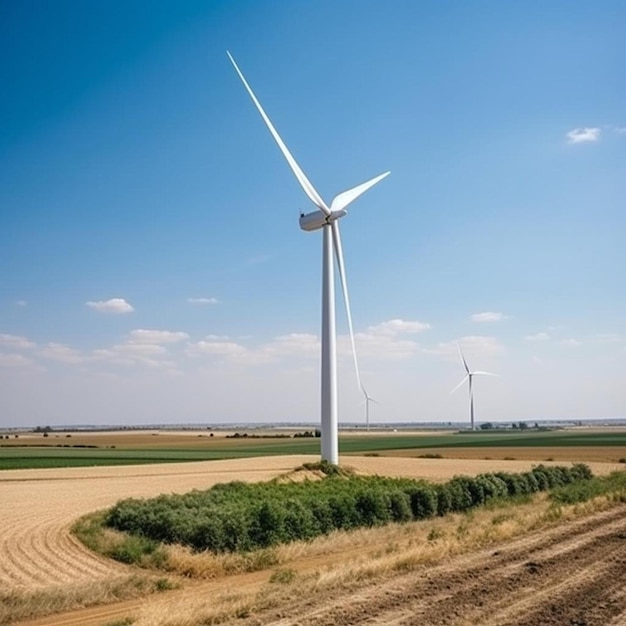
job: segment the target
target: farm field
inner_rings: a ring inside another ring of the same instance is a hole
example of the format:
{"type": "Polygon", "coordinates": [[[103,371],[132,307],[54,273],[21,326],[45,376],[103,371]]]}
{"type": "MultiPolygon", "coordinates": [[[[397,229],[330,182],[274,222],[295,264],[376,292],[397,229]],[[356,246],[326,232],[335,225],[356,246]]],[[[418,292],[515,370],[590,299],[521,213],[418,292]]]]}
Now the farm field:
{"type": "MultiPolygon", "coordinates": [[[[0,469],[146,464],[173,462],[185,462],[273,455],[319,454],[320,441],[316,438],[260,437],[257,432],[234,438],[232,433],[217,433],[212,437],[205,431],[198,433],[146,432],[60,433],[45,438],[40,434],[30,434],[2,441],[0,447],[0,469]]],[[[573,430],[472,433],[411,432],[395,433],[342,433],[340,437],[340,454],[347,455],[377,454],[404,457],[410,456],[439,455],[445,458],[555,460],[578,462],[599,461],[617,462],[626,457],[626,429],[615,428],[608,430],[573,430]]]]}
{"type": "MultiPolygon", "coordinates": [[[[332,547],[317,541],[288,553],[280,567],[303,576],[318,576],[308,601],[302,600],[300,591],[274,583],[274,593],[292,595],[280,609],[267,602],[247,618],[243,609],[236,623],[247,624],[347,624],[362,623],[368,615],[372,624],[410,624],[412,619],[429,624],[554,624],[579,622],[547,620],[543,601],[532,602],[540,586],[546,599],[561,607],[555,615],[575,617],[574,587],[596,592],[606,610],[588,626],[613,623],[612,619],[626,619],[626,598],[613,581],[626,577],[626,507],[621,506],[550,529],[521,538],[494,553],[493,549],[469,554],[453,553],[440,565],[442,546],[423,537],[423,545],[433,543],[432,570],[392,568],[386,577],[393,575],[393,582],[368,586],[368,574],[357,574],[358,588],[350,588],[345,580],[334,591],[320,581],[340,576],[332,567],[352,563],[359,572],[406,540],[406,531],[375,529],[348,541],[335,539],[332,547]],[[476,606],[474,596],[501,608],[492,615],[476,606]],[[510,589],[523,584],[524,594],[504,596],[504,589],[510,589]],[[448,621],[435,621],[434,614],[448,616],[448,621]],[[520,614],[530,616],[527,621],[515,621],[520,614]],[[463,622],[465,612],[476,617],[463,622]],[[498,583],[503,575],[510,586],[498,583]]],[[[318,460],[318,455],[276,455],[225,460],[134,465],[7,470],[0,472],[0,585],[4,593],[46,594],[125,581],[136,570],[92,554],[70,534],[70,527],[80,515],[110,506],[123,497],[148,497],[164,493],[180,493],[234,480],[259,481],[286,474],[303,463],[318,460]]],[[[484,446],[435,448],[461,452],[488,450],[492,458],[410,458],[398,449],[378,452],[394,456],[343,455],[341,462],[363,473],[443,481],[457,475],[499,471],[524,472],[549,456],[562,463],[555,450],[567,450],[571,456],[594,449],[598,460],[588,463],[597,476],[626,467],[612,460],[616,453],[625,456],[624,447],[600,444],[586,432],[586,443],[573,446],[526,446],[529,456],[534,449],[536,458],[504,460],[500,456],[514,456],[513,447],[484,446]]],[[[230,594],[237,589],[252,596],[265,593],[278,565],[258,572],[238,574],[207,582],[182,581],[182,588],[150,596],[150,602],[132,600],[43,618],[28,623],[43,625],[70,624],[103,625],[134,616],[137,624],[165,624],[158,615],[172,617],[171,624],[190,624],[194,621],[176,621],[173,614],[183,606],[206,610],[206,596],[230,594]]],[[[242,441],[228,439],[219,443],[238,446],[277,445],[277,440],[242,441]]],[[[492,522],[485,527],[504,531],[510,522],[492,522]]],[[[391,436],[382,439],[405,443],[404,437],[391,436]]],[[[172,435],[191,445],[192,436],[172,435]]],[[[137,441],[132,441],[130,450],[142,450],[137,441]]],[[[462,524],[458,516],[447,523],[462,524]]],[[[441,529],[442,537],[456,533],[441,529]]],[[[423,443],[423,435],[411,435],[423,443]]],[[[433,441],[443,435],[427,435],[433,441]]],[[[458,436],[446,435],[448,442],[458,436]]],[[[443,524],[443,519],[428,524],[443,524]]]]}

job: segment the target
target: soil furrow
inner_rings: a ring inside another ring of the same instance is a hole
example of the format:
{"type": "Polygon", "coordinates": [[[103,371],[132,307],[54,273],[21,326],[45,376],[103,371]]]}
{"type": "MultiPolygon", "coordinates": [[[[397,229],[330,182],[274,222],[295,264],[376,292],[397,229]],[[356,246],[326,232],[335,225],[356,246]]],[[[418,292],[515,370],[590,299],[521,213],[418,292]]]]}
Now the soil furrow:
{"type": "Polygon", "coordinates": [[[550,530],[546,547],[540,545],[544,534],[515,541],[495,552],[484,550],[477,554],[454,559],[446,565],[397,576],[379,586],[361,585],[361,590],[347,597],[328,597],[325,606],[303,602],[275,620],[268,615],[250,623],[285,625],[290,624],[306,625],[390,624],[446,626],[470,624],[511,625],[527,624],[517,619],[527,603],[540,613],[538,620],[528,621],[529,625],[568,623],[545,621],[556,598],[563,598],[559,606],[575,606],[576,588],[584,590],[588,576],[592,575],[591,588],[596,589],[595,578],[605,590],[594,611],[601,612],[603,621],[589,622],[594,625],[607,624],[608,620],[626,609],[617,592],[625,580],[626,526],[626,506],[616,510],[595,516],[591,519],[550,530]],[[603,606],[611,606],[611,611],[599,609],[603,606]],[[610,581],[619,581],[617,589],[610,581]]]}

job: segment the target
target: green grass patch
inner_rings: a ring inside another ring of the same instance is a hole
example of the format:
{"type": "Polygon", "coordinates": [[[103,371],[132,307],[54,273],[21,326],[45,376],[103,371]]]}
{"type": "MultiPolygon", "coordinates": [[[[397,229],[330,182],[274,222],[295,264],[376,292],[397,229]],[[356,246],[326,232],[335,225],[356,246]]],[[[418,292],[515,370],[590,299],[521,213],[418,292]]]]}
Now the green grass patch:
{"type": "Polygon", "coordinates": [[[551,501],[557,505],[577,504],[588,501],[597,497],[609,495],[615,499],[626,502],[626,472],[620,471],[611,473],[609,476],[593,478],[583,482],[577,482],[560,487],[554,490],[550,495],[551,501]]]}
{"type": "MultiPolygon", "coordinates": [[[[75,535],[90,549],[103,555],[128,564],[135,564],[145,567],[160,568],[166,562],[166,555],[161,543],[148,537],[141,535],[117,532],[105,527],[106,512],[98,512],[84,517],[77,521],[72,529],[75,535]]],[[[170,583],[166,581],[158,581],[156,590],[164,590],[170,583]]]]}

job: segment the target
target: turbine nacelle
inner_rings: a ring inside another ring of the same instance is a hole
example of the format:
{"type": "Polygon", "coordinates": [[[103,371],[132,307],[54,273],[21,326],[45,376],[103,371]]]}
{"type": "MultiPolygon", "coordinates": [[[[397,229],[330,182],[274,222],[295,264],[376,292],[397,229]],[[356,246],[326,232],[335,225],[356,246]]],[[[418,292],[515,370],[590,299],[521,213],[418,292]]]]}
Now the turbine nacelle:
{"type": "Polygon", "coordinates": [[[347,211],[343,209],[334,211],[329,215],[326,214],[321,210],[314,211],[306,214],[302,213],[300,216],[299,223],[302,230],[307,231],[314,231],[319,229],[326,225],[330,224],[340,218],[346,215],[347,211]]]}

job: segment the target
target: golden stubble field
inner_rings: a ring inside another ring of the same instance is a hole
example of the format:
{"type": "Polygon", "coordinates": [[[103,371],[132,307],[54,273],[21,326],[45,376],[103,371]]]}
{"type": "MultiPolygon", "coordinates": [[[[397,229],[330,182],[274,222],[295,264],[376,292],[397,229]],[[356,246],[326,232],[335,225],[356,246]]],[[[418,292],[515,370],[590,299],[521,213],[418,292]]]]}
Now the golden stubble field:
{"type": "MultiPolygon", "coordinates": [[[[149,497],[164,493],[180,493],[195,489],[205,489],[217,483],[235,480],[262,481],[287,473],[306,462],[318,460],[317,456],[298,455],[252,458],[234,460],[152,465],[4,471],[0,475],[0,587],[5,591],[52,591],[125,576],[130,572],[128,567],[102,558],[90,552],[71,535],[70,529],[75,520],[87,513],[107,507],[126,497],[149,497]]],[[[421,478],[442,482],[458,474],[474,474],[499,470],[518,472],[530,469],[538,461],[526,460],[441,459],[389,457],[349,457],[342,458],[342,463],[355,468],[359,473],[421,478]]],[[[603,475],[624,467],[616,463],[589,463],[595,475],[603,475]]]]}

